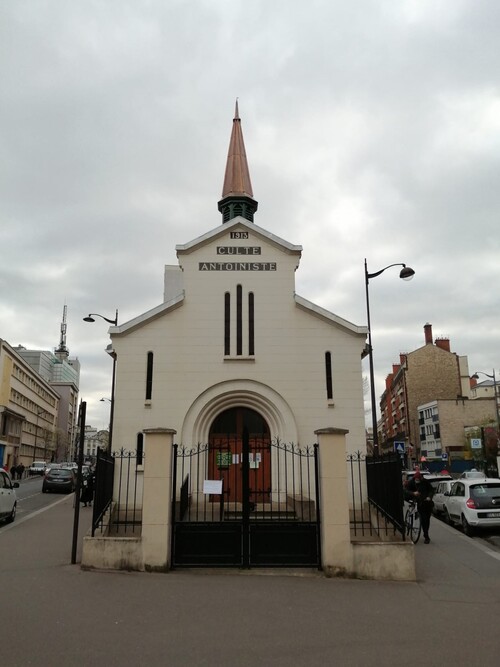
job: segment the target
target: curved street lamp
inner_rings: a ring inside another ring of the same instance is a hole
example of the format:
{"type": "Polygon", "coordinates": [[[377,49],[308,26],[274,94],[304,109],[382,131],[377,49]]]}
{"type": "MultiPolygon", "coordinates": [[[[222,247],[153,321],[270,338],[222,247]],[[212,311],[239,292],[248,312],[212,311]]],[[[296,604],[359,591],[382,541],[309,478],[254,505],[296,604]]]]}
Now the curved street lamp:
{"type": "MultiPolygon", "coordinates": [[[[99,399],[102,400],[110,400],[110,408],[109,439],[109,450],[111,453],[113,429],[114,414],[115,392],[116,362],[116,354],[112,349],[109,353],[113,360],[112,373],[111,399],[99,399]]],[[[98,317],[104,320],[114,326],[118,326],[118,309],[116,309],[114,320],[99,314],[91,313],[86,317],[83,318],[84,321],[92,323],[97,321],[93,318],[98,317]]]]}
{"type": "Polygon", "coordinates": [[[378,456],[379,440],[378,442],[377,419],[374,372],[373,363],[373,352],[371,330],[369,295],[369,280],[382,274],[387,269],[395,266],[399,266],[403,267],[400,272],[399,277],[406,281],[411,280],[415,274],[414,270],[403,263],[397,263],[391,264],[376,272],[370,273],[368,271],[366,257],[364,264],[365,272],[366,303],[367,309],[368,337],[368,350],[369,356],[370,378],[371,400],[373,443],[374,454],[378,456]]]}
{"type": "Polygon", "coordinates": [[[91,313],[86,317],[83,318],[84,321],[93,323],[94,321],[95,323],[95,317],[99,317],[106,321],[107,322],[115,326],[117,326],[118,322],[118,308],[116,311],[116,315],[114,320],[112,320],[103,316],[99,314],[91,313]]]}

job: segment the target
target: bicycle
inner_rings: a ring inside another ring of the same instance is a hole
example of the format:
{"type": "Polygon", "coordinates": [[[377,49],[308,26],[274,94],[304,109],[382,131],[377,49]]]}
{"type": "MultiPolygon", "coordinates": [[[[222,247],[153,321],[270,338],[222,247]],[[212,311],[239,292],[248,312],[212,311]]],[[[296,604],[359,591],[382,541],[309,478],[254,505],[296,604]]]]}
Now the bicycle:
{"type": "Polygon", "coordinates": [[[421,522],[416,502],[410,500],[409,505],[406,511],[404,520],[405,536],[409,536],[413,544],[417,543],[421,534],[421,522]]]}

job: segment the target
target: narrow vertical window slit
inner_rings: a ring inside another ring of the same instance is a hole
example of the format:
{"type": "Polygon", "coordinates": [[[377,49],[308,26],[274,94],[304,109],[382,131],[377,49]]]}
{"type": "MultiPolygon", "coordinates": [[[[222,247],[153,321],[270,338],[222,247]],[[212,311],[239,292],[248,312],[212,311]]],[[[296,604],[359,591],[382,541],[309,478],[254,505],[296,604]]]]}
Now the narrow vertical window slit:
{"type": "Polygon", "coordinates": [[[224,352],[225,356],[230,355],[230,293],[226,292],[224,296],[224,352]]]}
{"type": "Polygon", "coordinates": [[[330,352],[325,352],[325,365],[326,379],[327,399],[333,399],[332,369],[331,354],[330,352]]]}
{"type": "Polygon", "coordinates": [[[142,465],[143,463],[143,441],[144,437],[142,432],[137,434],[136,449],[136,464],[138,465],[142,465]]]}
{"type": "Polygon", "coordinates": [[[150,400],[152,397],[153,372],[153,352],[147,352],[147,364],[146,387],[146,397],[145,395],[146,400],[150,400]]]}
{"type": "Polygon", "coordinates": [[[248,324],[249,330],[248,334],[249,338],[249,355],[255,355],[254,346],[254,293],[250,291],[248,299],[248,324]]]}
{"type": "Polygon", "coordinates": [[[236,316],[237,314],[237,333],[236,331],[237,337],[237,355],[243,355],[242,342],[242,286],[238,284],[237,289],[237,301],[236,305],[237,311],[236,316]]]}

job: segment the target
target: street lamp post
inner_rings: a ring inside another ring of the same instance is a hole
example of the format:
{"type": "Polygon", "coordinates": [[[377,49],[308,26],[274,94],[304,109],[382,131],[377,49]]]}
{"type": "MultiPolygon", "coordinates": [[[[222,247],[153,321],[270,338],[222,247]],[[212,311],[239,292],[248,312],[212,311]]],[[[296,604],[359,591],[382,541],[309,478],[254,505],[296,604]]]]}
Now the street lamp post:
{"type": "MultiPolygon", "coordinates": [[[[112,371],[112,380],[110,406],[109,442],[109,451],[111,451],[112,443],[113,428],[114,414],[115,392],[116,362],[116,355],[113,349],[109,353],[113,360],[112,371]]],[[[118,309],[116,309],[114,320],[95,313],[91,313],[86,317],[82,318],[85,322],[95,322],[95,317],[99,317],[114,326],[118,326],[118,309]]]]}
{"type": "Polygon", "coordinates": [[[368,337],[368,346],[370,377],[371,403],[374,454],[378,456],[379,450],[377,423],[376,401],[375,394],[375,384],[373,358],[373,351],[371,329],[369,294],[369,280],[382,274],[387,269],[396,266],[402,266],[399,277],[404,280],[411,280],[415,273],[415,271],[403,263],[399,263],[391,264],[376,272],[370,273],[368,271],[366,257],[364,264],[365,274],[366,303],[367,311],[368,337]]]}
{"type": "Polygon", "coordinates": [[[500,438],[500,412],[498,403],[497,384],[494,368],[491,375],[487,373],[483,372],[477,371],[470,377],[474,379],[479,379],[479,374],[485,375],[487,377],[493,380],[493,384],[495,404],[496,415],[497,429],[497,439],[500,438]]]}

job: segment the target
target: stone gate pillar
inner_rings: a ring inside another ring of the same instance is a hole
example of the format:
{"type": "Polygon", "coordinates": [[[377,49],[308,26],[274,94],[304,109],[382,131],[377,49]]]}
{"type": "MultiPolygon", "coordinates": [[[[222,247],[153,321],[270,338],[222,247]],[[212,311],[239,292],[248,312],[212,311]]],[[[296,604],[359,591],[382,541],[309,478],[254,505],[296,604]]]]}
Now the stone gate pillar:
{"type": "Polygon", "coordinates": [[[350,526],[347,475],[346,448],[346,436],[348,430],[330,427],[314,431],[318,437],[319,449],[319,467],[321,510],[321,540],[322,562],[325,574],[338,575],[351,573],[353,568],[353,554],[350,536],[350,526]]]}
{"type": "Polygon", "coordinates": [[[148,428],[143,431],[145,436],[144,449],[144,481],[142,527],[142,544],[144,569],[149,570],[159,570],[164,571],[169,568],[171,529],[172,466],[172,452],[173,438],[176,433],[175,429],[161,428],[148,428]]]}

